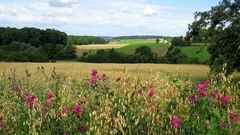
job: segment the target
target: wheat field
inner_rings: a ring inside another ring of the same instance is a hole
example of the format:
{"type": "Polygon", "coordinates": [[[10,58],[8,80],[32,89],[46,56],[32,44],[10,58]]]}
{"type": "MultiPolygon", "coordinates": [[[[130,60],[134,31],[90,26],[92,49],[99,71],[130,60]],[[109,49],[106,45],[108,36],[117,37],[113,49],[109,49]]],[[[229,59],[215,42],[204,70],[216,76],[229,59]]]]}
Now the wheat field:
{"type": "Polygon", "coordinates": [[[89,63],[71,62],[67,62],[45,63],[28,63],[26,62],[20,63],[0,62],[0,72],[10,72],[10,69],[16,69],[17,74],[21,74],[21,75],[25,74],[26,69],[27,70],[33,74],[37,72],[37,68],[40,67],[44,67],[44,68],[46,72],[51,72],[55,67],[56,71],[56,72],[73,76],[83,76],[88,75],[92,68],[93,69],[97,69],[102,72],[109,74],[115,74],[113,75],[121,74],[126,73],[124,72],[133,73],[143,73],[147,75],[151,74],[153,75],[158,72],[167,72],[189,76],[205,77],[209,74],[209,70],[208,66],[202,65],[179,64],[97,64],[89,63]]]}

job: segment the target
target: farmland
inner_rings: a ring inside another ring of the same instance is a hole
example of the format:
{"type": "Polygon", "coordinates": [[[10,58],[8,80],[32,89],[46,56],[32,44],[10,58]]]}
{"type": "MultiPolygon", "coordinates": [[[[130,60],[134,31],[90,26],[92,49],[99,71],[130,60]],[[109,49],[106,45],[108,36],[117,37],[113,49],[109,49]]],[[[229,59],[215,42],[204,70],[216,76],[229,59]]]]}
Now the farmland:
{"type": "Polygon", "coordinates": [[[95,54],[96,52],[96,50],[104,49],[106,50],[114,48],[117,52],[127,54],[132,54],[134,53],[136,48],[143,46],[145,46],[150,47],[152,51],[160,56],[165,52],[168,47],[168,44],[164,43],[161,43],[157,44],[155,40],[156,39],[130,39],[128,40],[114,40],[109,43],[110,44],[100,45],[83,45],[77,46],[77,52],[78,56],[80,56],[84,53],[82,52],[89,52],[90,50],[90,54],[95,54]]]}

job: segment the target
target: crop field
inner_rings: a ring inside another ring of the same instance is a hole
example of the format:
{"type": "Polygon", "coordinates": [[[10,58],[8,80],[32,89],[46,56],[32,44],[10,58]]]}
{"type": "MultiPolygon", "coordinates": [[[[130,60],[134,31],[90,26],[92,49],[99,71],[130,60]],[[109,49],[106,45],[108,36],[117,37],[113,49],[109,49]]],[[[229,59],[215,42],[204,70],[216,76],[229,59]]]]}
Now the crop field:
{"type": "Polygon", "coordinates": [[[38,71],[37,68],[42,66],[45,68],[45,72],[50,73],[53,69],[55,67],[57,72],[62,73],[63,73],[75,76],[83,76],[88,74],[91,69],[95,68],[102,72],[110,74],[122,74],[126,72],[131,73],[135,73],[139,72],[144,73],[149,73],[153,74],[156,72],[175,73],[177,74],[193,76],[198,77],[205,77],[207,76],[209,72],[209,68],[207,66],[203,65],[196,65],[178,64],[180,65],[174,64],[98,64],[90,63],[68,62],[46,63],[16,63],[0,62],[0,72],[4,72],[3,71],[7,72],[11,71],[8,69],[13,69],[15,68],[17,73],[23,75],[24,75],[26,70],[29,70],[29,72],[34,74],[38,71]]]}
{"type": "Polygon", "coordinates": [[[88,52],[90,50],[95,50],[104,49],[121,48],[127,45],[128,44],[115,44],[111,43],[109,44],[105,44],[91,45],[76,45],[77,56],[83,56],[81,55],[85,52],[88,52]]]}
{"type": "Polygon", "coordinates": [[[210,55],[207,49],[207,46],[201,45],[193,45],[195,46],[190,46],[178,47],[181,49],[182,53],[191,58],[195,57],[199,59],[201,62],[206,61],[210,58],[210,55]]]}
{"type": "Polygon", "coordinates": [[[156,44],[156,43],[155,39],[130,39],[128,40],[119,40],[110,42],[110,44],[100,45],[83,45],[77,46],[77,54],[78,56],[82,56],[83,52],[89,52],[90,50],[90,54],[95,54],[97,50],[102,49],[108,50],[113,48],[118,52],[126,54],[132,54],[134,53],[136,48],[143,46],[145,46],[150,47],[153,52],[160,56],[165,52],[168,47],[168,44],[164,43],[162,43],[156,44]]]}

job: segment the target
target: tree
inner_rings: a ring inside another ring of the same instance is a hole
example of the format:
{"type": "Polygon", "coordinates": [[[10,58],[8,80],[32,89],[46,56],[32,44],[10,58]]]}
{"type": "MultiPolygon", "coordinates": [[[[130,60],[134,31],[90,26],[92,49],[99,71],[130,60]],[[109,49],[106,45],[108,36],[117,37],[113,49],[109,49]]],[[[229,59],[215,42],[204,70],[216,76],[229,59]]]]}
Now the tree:
{"type": "Polygon", "coordinates": [[[210,42],[209,51],[211,55],[210,62],[210,66],[213,71],[219,72],[219,71],[225,62],[227,65],[226,71],[229,73],[233,72],[235,70],[240,71],[240,14],[240,0],[222,0],[218,5],[211,8],[210,10],[202,12],[195,12],[195,21],[189,26],[189,30],[187,33],[187,37],[194,39],[198,39],[201,35],[201,31],[204,31],[205,37],[210,42]]]}
{"type": "Polygon", "coordinates": [[[159,44],[160,41],[158,37],[156,40],[157,45],[158,44],[159,44]]]}
{"type": "Polygon", "coordinates": [[[187,40],[185,40],[182,36],[180,37],[174,37],[171,42],[172,45],[175,46],[183,46],[190,45],[189,41],[188,43],[187,40]]]}

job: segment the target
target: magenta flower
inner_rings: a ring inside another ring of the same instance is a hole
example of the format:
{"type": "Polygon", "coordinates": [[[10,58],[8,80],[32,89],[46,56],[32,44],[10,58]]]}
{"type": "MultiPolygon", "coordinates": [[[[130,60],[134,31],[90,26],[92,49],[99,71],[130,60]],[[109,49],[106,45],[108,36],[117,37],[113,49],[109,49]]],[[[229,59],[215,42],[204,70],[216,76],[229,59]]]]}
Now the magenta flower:
{"type": "Polygon", "coordinates": [[[79,114],[83,111],[82,110],[79,104],[76,104],[73,109],[73,112],[77,114],[79,114]]]}
{"type": "Polygon", "coordinates": [[[87,131],[88,129],[86,125],[80,125],[77,127],[77,131],[83,133],[87,131]]]}
{"type": "Polygon", "coordinates": [[[238,115],[233,113],[230,113],[230,116],[233,121],[238,121],[238,115]]]}
{"type": "Polygon", "coordinates": [[[117,77],[115,81],[118,82],[121,80],[121,77],[117,77]]]}
{"type": "Polygon", "coordinates": [[[0,127],[1,129],[4,125],[3,121],[1,119],[0,121],[0,127]]]}
{"type": "Polygon", "coordinates": [[[149,92],[149,96],[151,97],[154,96],[155,92],[154,91],[153,84],[151,84],[149,92]]]}
{"type": "Polygon", "coordinates": [[[92,71],[91,77],[91,81],[90,79],[89,83],[91,86],[95,86],[97,83],[97,81],[99,78],[97,74],[97,72],[94,68],[92,71]]]}
{"type": "Polygon", "coordinates": [[[47,94],[47,100],[52,100],[50,99],[54,97],[54,94],[50,92],[47,94]]]}
{"type": "Polygon", "coordinates": [[[230,97],[228,96],[221,96],[221,101],[222,103],[226,103],[230,102],[230,97]]]}
{"type": "Polygon", "coordinates": [[[98,73],[96,69],[92,69],[92,73],[91,74],[92,76],[96,76],[98,73]]]}
{"type": "Polygon", "coordinates": [[[198,95],[199,97],[203,97],[207,96],[207,93],[201,89],[200,90],[198,95]]]}
{"type": "Polygon", "coordinates": [[[93,79],[92,78],[89,82],[90,85],[92,86],[96,86],[97,82],[97,80],[93,79]]]}
{"type": "Polygon", "coordinates": [[[206,80],[206,81],[198,83],[196,86],[197,91],[198,90],[206,88],[206,87],[210,82],[210,80],[206,80]]]}
{"type": "Polygon", "coordinates": [[[181,121],[181,119],[175,116],[172,118],[172,126],[175,128],[179,128],[180,126],[179,125],[181,121]]]}
{"type": "Polygon", "coordinates": [[[51,108],[52,106],[52,104],[50,100],[47,100],[45,104],[46,109],[47,108],[51,108]]]}
{"type": "Polygon", "coordinates": [[[35,98],[35,96],[30,96],[29,98],[28,96],[27,103],[31,109],[34,105],[36,96],[35,98]]]}

